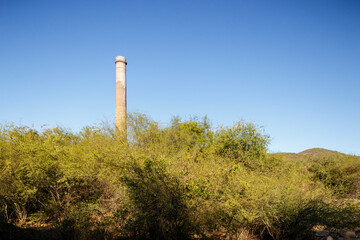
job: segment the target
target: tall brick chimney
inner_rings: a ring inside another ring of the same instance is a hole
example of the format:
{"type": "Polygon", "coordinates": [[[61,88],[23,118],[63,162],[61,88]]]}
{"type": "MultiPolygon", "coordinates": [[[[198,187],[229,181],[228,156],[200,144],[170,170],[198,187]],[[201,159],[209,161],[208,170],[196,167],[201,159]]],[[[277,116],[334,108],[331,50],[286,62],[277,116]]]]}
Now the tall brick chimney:
{"type": "Polygon", "coordinates": [[[118,132],[122,135],[126,137],[126,131],[127,133],[126,124],[127,113],[126,92],[126,64],[127,66],[126,58],[122,56],[117,56],[115,61],[116,67],[116,101],[115,118],[115,122],[116,132],[118,132]]]}

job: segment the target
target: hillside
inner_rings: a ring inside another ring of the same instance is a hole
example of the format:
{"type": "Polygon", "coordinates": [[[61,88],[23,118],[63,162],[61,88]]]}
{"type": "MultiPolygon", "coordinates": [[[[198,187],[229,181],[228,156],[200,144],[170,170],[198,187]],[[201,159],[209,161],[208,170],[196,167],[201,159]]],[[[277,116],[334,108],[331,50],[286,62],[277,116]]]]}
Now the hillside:
{"type": "Polygon", "coordinates": [[[347,155],[336,151],[335,151],[322,148],[312,148],[299,153],[297,154],[302,156],[317,157],[331,157],[342,156],[347,155]]]}
{"type": "Polygon", "coordinates": [[[342,153],[335,151],[322,148],[311,148],[313,149],[308,149],[298,153],[272,153],[268,155],[270,155],[277,158],[281,158],[285,160],[307,160],[317,158],[315,159],[322,158],[340,158],[344,157],[346,158],[359,159],[360,161],[360,156],[351,155],[342,153]]]}

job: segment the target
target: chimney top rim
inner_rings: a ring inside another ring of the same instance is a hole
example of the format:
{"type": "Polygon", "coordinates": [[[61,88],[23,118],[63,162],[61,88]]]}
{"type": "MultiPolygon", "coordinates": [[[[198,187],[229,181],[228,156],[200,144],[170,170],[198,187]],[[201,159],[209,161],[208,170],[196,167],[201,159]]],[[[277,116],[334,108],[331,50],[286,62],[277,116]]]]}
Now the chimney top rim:
{"type": "Polygon", "coordinates": [[[122,56],[116,56],[115,62],[122,62],[126,63],[126,58],[122,56]]]}

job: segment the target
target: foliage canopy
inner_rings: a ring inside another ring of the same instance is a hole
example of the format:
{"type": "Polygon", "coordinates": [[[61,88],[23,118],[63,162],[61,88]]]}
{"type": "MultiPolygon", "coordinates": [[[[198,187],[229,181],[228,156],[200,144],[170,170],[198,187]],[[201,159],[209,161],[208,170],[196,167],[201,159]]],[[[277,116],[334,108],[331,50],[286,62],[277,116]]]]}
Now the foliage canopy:
{"type": "Polygon", "coordinates": [[[206,117],[202,119],[194,118],[184,121],[174,117],[169,126],[161,128],[158,123],[143,114],[133,113],[128,116],[128,141],[117,138],[112,126],[85,127],[79,134],[60,127],[38,131],[28,127],[10,125],[0,126],[0,222],[14,224],[24,227],[39,227],[44,225],[53,230],[53,239],[185,239],[205,238],[224,239],[228,238],[247,239],[305,239],[312,235],[315,225],[330,228],[350,228],[359,227],[360,157],[341,154],[333,155],[295,154],[291,155],[266,153],[270,138],[255,123],[237,122],[232,126],[213,128],[206,117]]]}

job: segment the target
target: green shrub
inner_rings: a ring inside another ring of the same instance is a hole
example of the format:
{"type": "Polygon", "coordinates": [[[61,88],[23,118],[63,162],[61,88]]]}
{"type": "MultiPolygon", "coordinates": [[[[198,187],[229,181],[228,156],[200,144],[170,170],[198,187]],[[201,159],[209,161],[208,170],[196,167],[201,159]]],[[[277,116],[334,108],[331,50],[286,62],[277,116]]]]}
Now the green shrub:
{"type": "Polygon", "coordinates": [[[250,159],[257,159],[265,157],[267,146],[269,143],[269,137],[263,133],[261,128],[252,123],[246,123],[242,121],[238,121],[233,127],[229,128],[222,128],[217,131],[215,139],[215,145],[216,151],[220,156],[232,159],[243,162],[250,159]]]}
{"type": "Polygon", "coordinates": [[[76,152],[77,145],[79,145],[80,138],[66,130],[60,128],[48,129],[40,133],[34,130],[24,127],[18,127],[10,126],[1,132],[0,164],[3,170],[0,176],[0,201],[2,210],[8,221],[15,221],[24,223],[29,215],[35,216],[34,213],[41,211],[46,213],[50,219],[62,218],[65,210],[72,204],[79,202],[93,202],[100,198],[105,187],[97,175],[89,173],[87,170],[91,165],[88,156],[82,152],[76,152]],[[73,155],[75,151],[77,156],[73,155]]]}
{"type": "Polygon", "coordinates": [[[313,174],[313,179],[322,182],[326,186],[333,190],[337,195],[337,196],[344,197],[354,196],[358,198],[360,195],[360,158],[353,156],[341,156],[336,157],[325,157],[311,158],[307,161],[310,163],[309,171],[313,174]]]}
{"type": "Polygon", "coordinates": [[[130,237],[134,239],[189,239],[193,230],[193,226],[189,217],[188,209],[186,205],[186,198],[185,189],[176,177],[172,176],[167,172],[165,163],[163,161],[146,158],[142,160],[133,161],[128,164],[121,181],[127,186],[130,200],[134,207],[133,212],[127,222],[126,229],[130,237]]]}

